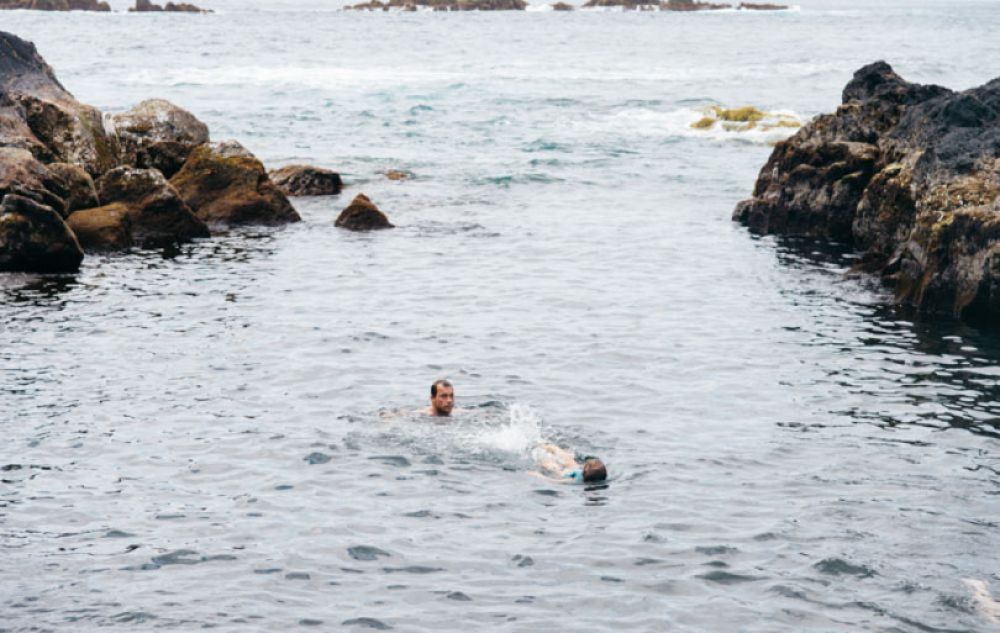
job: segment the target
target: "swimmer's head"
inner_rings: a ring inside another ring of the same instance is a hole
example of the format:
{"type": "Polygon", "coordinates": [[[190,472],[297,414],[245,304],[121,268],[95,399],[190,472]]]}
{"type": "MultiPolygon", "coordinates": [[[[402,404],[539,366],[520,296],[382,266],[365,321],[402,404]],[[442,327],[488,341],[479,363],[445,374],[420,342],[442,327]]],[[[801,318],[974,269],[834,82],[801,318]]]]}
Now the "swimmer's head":
{"type": "Polygon", "coordinates": [[[583,463],[582,470],[582,478],[584,482],[597,482],[607,480],[607,471],[604,462],[597,458],[589,458],[583,463]]]}
{"type": "Polygon", "coordinates": [[[450,416],[454,406],[454,389],[450,382],[443,379],[435,381],[430,387],[431,397],[431,407],[430,412],[436,416],[450,416]]]}

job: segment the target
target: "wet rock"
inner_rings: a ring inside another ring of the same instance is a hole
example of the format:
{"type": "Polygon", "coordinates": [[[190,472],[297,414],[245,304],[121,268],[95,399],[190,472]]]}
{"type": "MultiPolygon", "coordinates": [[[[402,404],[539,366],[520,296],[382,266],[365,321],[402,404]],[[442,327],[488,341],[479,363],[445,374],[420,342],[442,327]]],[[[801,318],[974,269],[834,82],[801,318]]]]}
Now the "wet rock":
{"type": "Polygon", "coordinates": [[[67,223],[74,233],[83,249],[88,252],[101,251],[116,251],[128,249],[134,245],[132,234],[132,225],[129,213],[129,207],[122,203],[113,203],[108,205],[79,211],[73,214],[67,219],[67,223]]]}
{"type": "Polygon", "coordinates": [[[327,169],[304,165],[290,165],[269,172],[269,176],[274,185],[287,196],[314,196],[339,194],[342,188],[342,181],[340,176],[337,172],[327,169]]]}
{"type": "Polygon", "coordinates": [[[131,110],[110,117],[111,125],[119,141],[122,163],[136,167],[159,169],[168,179],[178,172],[194,148],[209,141],[209,128],[189,112],[165,100],[151,99],[142,102],[131,110]]]}
{"type": "Polygon", "coordinates": [[[117,145],[105,133],[102,114],[95,108],[79,103],[59,83],[52,70],[37,52],[34,45],[8,33],[0,32],[0,107],[2,111],[0,129],[0,143],[27,149],[40,158],[82,165],[90,174],[96,176],[117,165],[117,145]],[[13,143],[3,142],[8,135],[13,143]],[[44,145],[44,152],[35,145],[44,145]]]}
{"type": "Polygon", "coordinates": [[[554,11],[572,11],[576,9],[573,5],[562,2],[557,2],[551,5],[554,11]]]}
{"type": "Polygon", "coordinates": [[[91,175],[80,166],[66,163],[49,163],[46,167],[53,180],[60,181],[65,204],[65,214],[70,216],[75,210],[93,208],[99,205],[96,187],[91,175]]]}
{"type": "Polygon", "coordinates": [[[0,204],[0,271],[17,271],[50,273],[73,272],[78,270],[83,258],[83,252],[75,236],[56,211],[29,198],[15,194],[6,194],[0,204]]]}
{"type": "MultiPolygon", "coordinates": [[[[133,242],[146,247],[154,247],[187,242],[196,238],[210,236],[206,224],[198,218],[159,171],[150,169],[139,169],[128,167],[121,167],[110,171],[97,181],[99,199],[106,204],[101,214],[109,223],[119,214],[118,207],[107,208],[114,203],[119,203],[126,208],[133,242]]],[[[73,214],[72,218],[83,210],[73,214]]]]}
{"type": "Polygon", "coordinates": [[[348,207],[344,209],[335,221],[335,226],[355,231],[362,231],[393,228],[387,217],[371,201],[368,197],[363,194],[359,193],[348,207]]]}
{"type": "Polygon", "coordinates": [[[286,197],[270,180],[261,162],[240,144],[234,141],[203,144],[194,150],[182,168],[170,181],[182,198],[194,211],[197,216],[208,224],[242,225],[247,224],[280,224],[299,221],[300,217],[286,197]]]}
{"type": "Polygon", "coordinates": [[[943,313],[994,325],[1000,313],[1000,160],[1000,78],[959,94],[941,87],[912,84],[902,79],[883,61],[861,68],[844,89],[842,105],[832,114],[819,116],[788,140],[778,144],[757,179],[752,198],[738,204],[733,217],[755,232],[823,236],[850,242],[863,251],[862,268],[879,274],[895,289],[898,302],[931,313],[943,313]]]}
{"type": "Polygon", "coordinates": [[[47,167],[37,160],[29,150],[0,147],[0,198],[7,193],[15,193],[31,199],[40,204],[48,206],[64,217],[66,213],[66,202],[67,190],[65,181],[52,173],[47,167]]]}

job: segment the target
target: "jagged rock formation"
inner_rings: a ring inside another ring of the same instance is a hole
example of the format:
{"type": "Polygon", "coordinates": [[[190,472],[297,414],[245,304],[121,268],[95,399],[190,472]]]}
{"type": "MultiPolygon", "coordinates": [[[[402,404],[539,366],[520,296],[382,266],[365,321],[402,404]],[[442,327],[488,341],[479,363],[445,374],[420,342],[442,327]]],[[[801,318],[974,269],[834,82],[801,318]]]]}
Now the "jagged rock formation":
{"type": "Polygon", "coordinates": [[[944,313],[979,322],[997,323],[1000,312],[1000,159],[1000,79],[963,92],[905,82],[883,61],[860,68],[844,89],[842,103],[835,113],[819,116],[793,136],[777,145],[755,184],[753,198],[738,204],[733,217],[755,232],[818,236],[851,242],[864,253],[860,269],[877,273],[895,289],[898,301],[929,313],[944,313]]]}

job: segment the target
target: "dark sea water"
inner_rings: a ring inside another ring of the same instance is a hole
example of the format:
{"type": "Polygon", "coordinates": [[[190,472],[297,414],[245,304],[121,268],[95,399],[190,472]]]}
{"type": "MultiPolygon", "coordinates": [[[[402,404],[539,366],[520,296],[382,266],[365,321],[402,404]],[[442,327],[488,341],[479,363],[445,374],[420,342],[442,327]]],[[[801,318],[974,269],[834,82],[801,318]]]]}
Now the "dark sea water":
{"type": "Polygon", "coordinates": [[[202,0],[212,16],[0,12],[0,28],[34,41],[70,92],[110,113],[159,96],[189,109],[211,127],[213,139],[238,138],[269,166],[307,162],[340,170],[349,186],[338,198],[294,200],[304,222],[283,228],[241,229],[171,251],[88,257],[75,276],[0,275],[0,631],[219,630],[842,632],[996,631],[964,578],[1000,595],[1000,336],[899,311],[875,280],[848,275],[853,253],[830,243],[753,237],[729,219],[783,131],[692,130],[708,106],[752,106],[805,120],[834,108],[854,69],[883,58],[907,79],[968,89],[1000,75],[1000,12],[995,1],[815,1],[786,13],[649,14],[645,13],[392,14],[340,12],[336,2],[202,0]],[[559,485],[532,475],[531,448],[545,440],[604,457],[612,477],[606,486],[559,485]],[[399,228],[374,235],[335,230],[334,217],[358,191],[369,195],[399,228]],[[442,375],[453,380],[464,414],[442,425],[408,412],[425,404],[429,383],[442,375]],[[393,183],[381,174],[406,169],[414,178],[393,183]]]}

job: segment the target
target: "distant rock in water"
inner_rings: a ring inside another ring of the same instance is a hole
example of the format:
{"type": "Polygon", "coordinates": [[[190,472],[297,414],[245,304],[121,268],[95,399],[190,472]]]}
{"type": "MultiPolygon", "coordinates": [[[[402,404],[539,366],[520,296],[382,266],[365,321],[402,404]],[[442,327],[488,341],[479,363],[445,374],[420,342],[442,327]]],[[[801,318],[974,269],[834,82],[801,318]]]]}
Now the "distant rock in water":
{"type": "Polygon", "coordinates": [[[489,11],[524,10],[528,4],[523,0],[389,0],[385,2],[378,0],[371,0],[344,8],[350,10],[381,10],[385,11],[394,10],[414,11],[420,9],[439,11],[489,11]]]}
{"type": "Polygon", "coordinates": [[[176,12],[199,13],[211,13],[211,10],[202,9],[192,4],[167,2],[165,6],[161,6],[148,0],[136,0],[135,6],[129,9],[130,12],[176,12]]]}
{"type": "Polygon", "coordinates": [[[51,11],[87,11],[110,12],[111,9],[107,2],[95,0],[0,0],[0,10],[21,9],[51,11]]]}
{"type": "Polygon", "coordinates": [[[896,292],[897,301],[929,313],[944,313],[977,322],[997,324],[1000,313],[1000,160],[1000,78],[960,94],[939,86],[911,84],[901,78],[883,61],[860,68],[843,91],[842,103],[835,113],[819,116],[792,137],[778,144],[760,173],[751,198],[738,204],[733,217],[754,232],[827,237],[852,243],[864,253],[859,268],[879,274],[896,292]]]}
{"type": "Polygon", "coordinates": [[[758,129],[765,131],[780,128],[788,128],[793,129],[801,127],[801,122],[794,116],[782,113],[772,113],[766,112],[752,106],[745,106],[734,108],[726,108],[719,106],[712,106],[704,110],[704,115],[690,126],[695,129],[708,130],[718,127],[728,131],[740,132],[758,129]]]}
{"type": "Polygon", "coordinates": [[[340,175],[334,171],[327,169],[304,165],[291,165],[267,172],[276,187],[288,196],[318,196],[339,194],[343,185],[340,175]]]}
{"type": "Polygon", "coordinates": [[[359,193],[348,207],[344,209],[335,221],[335,226],[355,231],[364,231],[381,229],[394,228],[384,213],[380,211],[365,194],[359,193]]]}
{"type": "Polygon", "coordinates": [[[396,170],[390,170],[384,173],[386,178],[392,181],[399,181],[411,179],[413,175],[410,171],[396,170]]]}
{"type": "Polygon", "coordinates": [[[575,10],[575,6],[564,2],[557,2],[551,5],[551,6],[554,11],[571,11],[575,10]]]}

